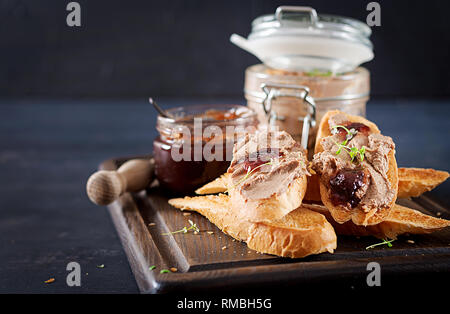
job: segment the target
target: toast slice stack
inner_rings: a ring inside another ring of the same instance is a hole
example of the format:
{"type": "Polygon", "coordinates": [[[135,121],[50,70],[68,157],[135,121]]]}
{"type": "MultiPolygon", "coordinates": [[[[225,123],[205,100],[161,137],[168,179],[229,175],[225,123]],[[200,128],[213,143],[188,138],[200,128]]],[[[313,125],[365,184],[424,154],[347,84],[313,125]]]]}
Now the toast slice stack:
{"type": "Polygon", "coordinates": [[[298,258],[313,254],[318,254],[324,252],[328,252],[332,253],[336,247],[336,235],[332,226],[322,214],[304,207],[300,207],[278,220],[270,222],[253,222],[243,219],[242,215],[231,206],[229,197],[223,193],[218,195],[213,195],[179,198],[169,200],[169,204],[182,210],[196,211],[207,218],[220,229],[237,240],[246,242],[248,247],[259,252],[271,254],[285,257],[298,258]]]}
{"type": "Polygon", "coordinates": [[[338,235],[367,236],[373,236],[382,239],[397,239],[398,235],[409,234],[426,234],[441,230],[446,227],[450,226],[450,221],[430,216],[413,209],[396,204],[394,206],[386,219],[378,224],[367,226],[356,225],[350,221],[340,224],[335,221],[326,207],[318,204],[303,204],[304,207],[317,212],[323,214],[332,225],[338,235]]]}
{"type": "Polygon", "coordinates": [[[172,199],[168,201],[171,205],[182,210],[195,211],[204,216],[225,233],[240,241],[246,242],[249,247],[258,251],[281,256],[302,257],[311,254],[315,254],[327,251],[331,253],[336,247],[336,235],[367,236],[372,236],[382,239],[397,239],[398,235],[409,234],[428,234],[450,226],[450,221],[430,216],[413,209],[395,204],[388,217],[381,223],[368,226],[357,225],[350,221],[340,224],[335,221],[327,208],[321,204],[310,204],[306,203],[280,220],[272,223],[251,223],[244,220],[231,209],[228,196],[223,194],[172,199]],[[308,239],[300,249],[294,242],[300,239],[308,239]]]}

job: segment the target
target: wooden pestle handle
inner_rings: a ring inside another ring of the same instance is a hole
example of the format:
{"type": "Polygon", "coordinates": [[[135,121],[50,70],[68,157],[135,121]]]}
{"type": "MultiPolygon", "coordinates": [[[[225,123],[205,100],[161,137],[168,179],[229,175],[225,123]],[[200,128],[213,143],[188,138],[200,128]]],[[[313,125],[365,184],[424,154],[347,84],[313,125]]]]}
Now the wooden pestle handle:
{"type": "Polygon", "coordinates": [[[92,202],[98,205],[108,205],[117,199],[121,195],[126,192],[134,192],[142,190],[149,186],[153,180],[154,166],[154,159],[134,159],[126,162],[116,171],[108,171],[102,170],[95,173],[90,176],[87,182],[86,188],[88,196],[92,202]]]}

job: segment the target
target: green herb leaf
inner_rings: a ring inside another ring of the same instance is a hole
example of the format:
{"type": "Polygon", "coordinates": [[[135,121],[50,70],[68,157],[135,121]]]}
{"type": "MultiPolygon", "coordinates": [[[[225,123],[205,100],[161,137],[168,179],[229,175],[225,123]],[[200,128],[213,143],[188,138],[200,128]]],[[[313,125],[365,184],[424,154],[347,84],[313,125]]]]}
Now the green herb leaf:
{"type": "Polygon", "coordinates": [[[372,249],[373,248],[377,246],[385,245],[385,243],[388,247],[392,247],[391,241],[392,242],[396,240],[394,239],[390,240],[386,239],[383,239],[383,242],[378,243],[371,245],[367,247],[366,246],[366,250],[372,249]]]}
{"type": "Polygon", "coordinates": [[[359,151],[356,147],[352,147],[350,150],[349,154],[351,158],[352,163],[353,162],[355,157],[356,157],[359,151]]]}
{"type": "Polygon", "coordinates": [[[334,142],[338,147],[338,149],[335,154],[339,155],[343,149],[348,152],[348,153],[351,158],[352,163],[356,157],[359,153],[361,163],[364,159],[365,149],[364,145],[361,149],[357,149],[356,147],[348,147],[347,144],[357,133],[357,131],[353,128],[349,130],[349,129],[344,126],[340,125],[337,125],[332,127],[332,129],[337,130],[338,128],[342,128],[343,129],[347,132],[346,139],[341,143],[334,142]]]}
{"type": "Polygon", "coordinates": [[[260,168],[266,165],[271,165],[272,163],[272,161],[269,161],[269,162],[262,164],[252,169],[248,168],[246,175],[236,184],[232,187],[234,188],[242,183],[246,180],[247,180],[250,175],[255,171],[260,168]]]}
{"type": "Polygon", "coordinates": [[[337,129],[340,128],[344,129],[347,133],[348,134],[352,134],[352,133],[349,129],[342,125],[336,125],[330,128],[334,129],[337,133],[337,129]]]}
{"type": "Polygon", "coordinates": [[[166,269],[162,269],[160,272],[160,274],[166,273],[170,273],[170,270],[166,269]]]}
{"type": "Polygon", "coordinates": [[[200,230],[196,224],[191,221],[193,220],[188,220],[190,224],[190,227],[183,227],[182,229],[175,231],[167,233],[162,233],[162,235],[166,235],[180,233],[188,233],[188,231],[193,230],[195,232],[200,232],[200,230]]]}
{"type": "Polygon", "coordinates": [[[364,160],[365,152],[365,146],[363,146],[359,151],[361,162],[364,160]]]}
{"type": "Polygon", "coordinates": [[[153,265],[149,267],[149,270],[152,270],[156,268],[156,267],[157,266],[153,265]]]}
{"type": "Polygon", "coordinates": [[[103,268],[106,266],[103,264],[99,265],[96,266],[99,268],[103,268]]]}

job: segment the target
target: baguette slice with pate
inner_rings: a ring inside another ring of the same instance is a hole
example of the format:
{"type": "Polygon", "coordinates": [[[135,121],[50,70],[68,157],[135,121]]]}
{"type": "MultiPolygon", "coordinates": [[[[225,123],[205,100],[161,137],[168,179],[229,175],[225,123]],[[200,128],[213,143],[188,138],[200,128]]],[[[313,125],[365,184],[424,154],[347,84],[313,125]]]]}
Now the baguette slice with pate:
{"type": "Polygon", "coordinates": [[[246,136],[233,147],[233,159],[227,172],[227,190],[230,197],[231,207],[241,212],[244,219],[254,222],[271,222],[280,219],[300,206],[306,191],[308,170],[307,165],[306,151],[286,132],[264,131],[246,136]]]}
{"type": "Polygon", "coordinates": [[[377,224],[384,220],[389,214],[396,201],[398,188],[398,171],[395,156],[395,146],[391,138],[380,134],[378,127],[373,123],[364,118],[347,114],[336,110],[327,112],[320,123],[316,140],[315,152],[312,163],[312,168],[320,177],[319,183],[321,199],[323,203],[329,210],[334,219],[339,223],[344,223],[350,220],[355,224],[364,226],[377,224]]]}
{"type": "Polygon", "coordinates": [[[299,258],[314,254],[318,254],[324,252],[333,252],[337,244],[337,239],[333,228],[323,215],[314,211],[301,207],[292,211],[280,219],[272,222],[249,222],[242,216],[242,212],[233,208],[230,203],[230,198],[224,194],[214,195],[179,198],[169,200],[169,204],[182,210],[187,210],[196,211],[207,218],[220,229],[225,233],[240,241],[246,242],[249,248],[262,253],[266,253],[284,257],[299,258]]]}

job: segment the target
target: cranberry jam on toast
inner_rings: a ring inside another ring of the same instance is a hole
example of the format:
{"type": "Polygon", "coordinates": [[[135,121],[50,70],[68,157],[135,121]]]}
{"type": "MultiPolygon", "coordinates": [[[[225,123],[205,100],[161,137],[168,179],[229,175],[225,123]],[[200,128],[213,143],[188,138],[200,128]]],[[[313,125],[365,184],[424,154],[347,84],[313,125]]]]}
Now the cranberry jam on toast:
{"type": "Polygon", "coordinates": [[[361,117],[351,115],[338,111],[330,111],[323,118],[320,124],[316,141],[315,152],[311,167],[320,177],[320,193],[322,201],[328,209],[336,222],[341,223],[351,220],[358,225],[371,225],[379,223],[387,217],[396,200],[398,188],[398,173],[395,155],[395,145],[390,137],[382,135],[375,124],[361,117]]]}

